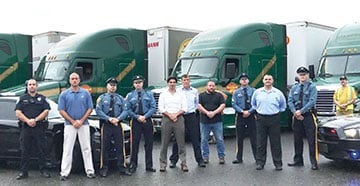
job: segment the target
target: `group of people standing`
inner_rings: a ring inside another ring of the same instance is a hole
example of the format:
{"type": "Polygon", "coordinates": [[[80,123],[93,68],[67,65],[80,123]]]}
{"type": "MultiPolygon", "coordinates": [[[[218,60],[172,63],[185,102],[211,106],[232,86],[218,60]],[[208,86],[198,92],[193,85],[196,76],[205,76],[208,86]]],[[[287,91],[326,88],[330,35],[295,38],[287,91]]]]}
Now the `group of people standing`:
{"type": "MultiPolygon", "coordinates": [[[[100,176],[106,177],[108,173],[109,159],[109,155],[111,148],[111,140],[114,140],[116,150],[117,164],[120,174],[129,176],[136,171],[137,163],[137,155],[141,134],[145,136],[146,171],[155,172],[152,161],[153,127],[151,117],[155,111],[156,107],[155,99],[151,93],[142,89],[144,78],[136,75],[133,79],[134,90],[128,94],[127,99],[116,93],[118,81],[114,78],[109,78],[106,82],[106,86],[107,92],[99,96],[96,103],[96,113],[100,118],[101,138],[100,176]],[[129,115],[131,119],[132,136],[131,153],[131,164],[130,169],[127,168],[125,160],[124,140],[123,129],[121,123],[129,115]]],[[[93,104],[91,96],[89,92],[79,86],[80,80],[80,76],[76,73],[71,73],[69,77],[70,88],[61,93],[58,102],[58,110],[60,114],[65,120],[64,131],[63,150],[61,163],[60,180],[63,181],[67,180],[72,168],[73,154],[74,145],[77,137],[79,141],[83,159],[86,174],[88,178],[96,178],[95,173],[92,154],[90,136],[90,131],[88,118],[93,109],[93,104]]],[[[22,157],[20,171],[16,179],[23,179],[28,177],[28,172],[30,153],[31,148],[35,144],[39,151],[39,159],[40,175],[48,179],[50,175],[46,167],[46,148],[45,131],[47,127],[47,117],[50,107],[46,97],[37,92],[37,82],[33,79],[29,79],[26,84],[27,93],[20,97],[16,105],[16,115],[19,119],[21,124],[21,130],[20,143],[22,151],[22,157]]]]}
{"type": "Polygon", "coordinates": [[[317,95],[317,90],[315,86],[309,78],[309,70],[304,67],[297,68],[297,75],[299,82],[293,85],[289,93],[287,102],[283,93],[278,89],[273,86],[274,80],[271,75],[264,75],[263,80],[264,87],[258,88],[256,90],[248,85],[249,81],[247,74],[240,75],[240,83],[241,87],[234,92],[232,104],[236,112],[237,152],[236,158],[233,163],[242,163],[243,147],[243,140],[245,135],[246,128],[249,136],[253,154],[256,164],[256,170],[263,170],[266,162],[267,139],[269,138],[270,142],[270,147],[274,166],[276,171],[281,171],[283,166],[282,159],[280,120],[280,113],[285,111],[287,104],[293,115],[293,125],[295,154],[292,162],[288,163],[288,166],[304,166],[303,157],[303,138],[306,137],[308,141],[311,166],[312,171],[318,169],[317,160],[318,162],[318,156],[316,152],[317,146],[316,136],[317,126],[314,111],[317,95]]]}
{"type": "MultiPolygon", "coordinates": [[[[274,80],[272,76],[268,74],[263,76],[263,87],[256,89],[249,85],[249,76],[244,73],[240,75],[240,86],[232,95],[232,105],[236,113],[236,134],[237,138],[236,159],[231,163],[238,164],[243,162],[243,141],[247,133],[250,139],[252,153],[256,163],[256,170],[263,170],[266,162],[267,138],[269,138],[273,162],[276,170],[282,170],[282,156],[280,130],[280,113],[285,111],[287,105],[293,116],[294,145],[295,153],[293,160],[287,166],[304,166],[303,157],[303,138],[308,139],[311,170],[318,170],[318,161],[316,132],[317,128],[316,119],[314,108],[317,96],[317,89],[309,78],[309,70],[300,66],[297,70],[298,83],[292,86],[287,100],[282,92],[273,86],[274,80]]],[[[185,136],[188,136],[193,147],[195,159],[199,167],[205,167],[209,160],[209,138],[211,131],[215,137],[218,156],[220,165],[225,163],[225,148],[223,136],[223,125],[222,116],[227,96],[221,92],[215,90],[215,82],[211,80],[207,81],[206,90],[199,94],[197,89],[190,85],[190,79],[189,75],[182,75],[181,80],[181,86],[176,88],[178,78],[170,76],[167,80],[168,88],[160,94],[158,105],[159,110],[162,115],[160,162],[160,172],[166,172],[168,145],[174,135],[176,141],[172,147],[172,154],[170,158],[170,168],[175,168],[179,158],[181,162],[181,170],[185,172],[189,171],[186,161],[185,136]]],[[[152,93],[143,89],[145,78],[138,75],[132,78],[134,90],[127,94],[125,99],[116,92],[118,81],[114,78],[109,78],[106,82],[107,92],[98,97],[96,104],[96,113],[100,117],[101,143],[100,176],[106,177],[108,173],[110,148],[112,138],[115,143],[117,159],[117,166],[121,174],[131,176],[136,170],[138,166],[138,153],[141,136],[144,135],[145,159],[145,171],[155,172],[152,155],[154,130],[151,118],[156,109],[156,103],[152,93]],[[131,160],[129,168],[125,162],[124,138],[122,126],[120,122],[130,116],[130,121],[132,142],[131,147],[131,160]]],[[[63,151],[61,165],[60,180],[67,180],[71,170],[74,144],[78,136],[86,173],[88,178],[96,178],[92,158],[89,123],[88,118],[94,108],[90,93],[79,86],[80,76],[76,73],[72,73],[69,78],[70,88],[61,93],[59,98],[58,111],[65,120],[63,151]]],[[[22,152],[22,156],[20,172],[16,179],[22,179],[28,177],[29,157],[33,139],[39,150],[39,158],[40,176],[47,178],[51,177],[45,166],[46,159],[45,140],[46,120],[50,107],[46,97],[37,93],[37,82],[33,79],[29,79],[26,85],[27,93],[20,98],[16,105],[16,116],[20,119],[21,129],[20,141],[22,152]]],[[[337,115],[353,113],[353,104],[357,96],[353,88],[347,85],[347,76],[340,77],[341,86],[334,94],[334,102],[337,107],[337,115]]]]}

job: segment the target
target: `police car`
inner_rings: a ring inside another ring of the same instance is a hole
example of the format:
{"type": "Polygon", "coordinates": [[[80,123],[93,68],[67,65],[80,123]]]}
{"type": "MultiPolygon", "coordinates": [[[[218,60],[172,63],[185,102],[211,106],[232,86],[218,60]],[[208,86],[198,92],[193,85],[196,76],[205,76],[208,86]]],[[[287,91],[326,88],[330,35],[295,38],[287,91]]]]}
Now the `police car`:
{"type": "Polygon", "coordinates": [[[318,128],[318,147],[319,153],[329,159],[336,160],[343,160],[360,161],[360,115],[356,114],[357,115],[334,117],[329,118],[325,121],[321,121],[321,122],[318,128]]]}
{"type": "MultiPolygon", "coordinates": [[[[20,97],[0,97],[0,161],[5,162],[14,160],[18,162],[21,158],[21,153],[19,139],[20,134],[19,121],[15,114],[15,105],[19,98],[20,97]]],[[[49,112],[46,134],[46,143],[48,152],[47,164],[50,168],[55,167],[59,168],[61,163],[62,150],[63,146],[63,138],[64,120],[58,112],[56,103],[50,100],[49,101],[51,109],[49,112]]],[[[93,155],[94,167],[96,170],[99,166],[100,158],[100,140],[101,138],[100,134],[99,121],[94,111],[89,118],[90,125],[91,141],[93,155]]],[[[74,152],[72,171],[83,171],[83,162],[79,143],[76,141],[74,152]]],[[[126,151],[126,155],[129,156],[130,150],[130,128],[127,124],[123,123],[122,124],[124,131],[124,140],[126,151]]],[[[31,159],[37,159],[37,149],[33,148],[31,154],[31,159]]],[[[116,151],[112,150],[110,154],[110,160],[113,160],[117,159],[115,155],[116,151]]]]}

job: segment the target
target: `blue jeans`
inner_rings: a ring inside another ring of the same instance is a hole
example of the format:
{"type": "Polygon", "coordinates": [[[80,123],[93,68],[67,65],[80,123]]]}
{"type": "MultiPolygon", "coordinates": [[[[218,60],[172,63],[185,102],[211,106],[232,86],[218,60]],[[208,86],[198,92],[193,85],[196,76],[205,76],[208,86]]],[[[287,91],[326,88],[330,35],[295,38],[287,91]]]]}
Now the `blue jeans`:
{"type": "Polygon", "coordinates": [[[215,137],[218,155],[219,158],[224,158],[225,156],[225,148],[223,136],[223,124],[222,122],[218,122],[216,123],[208,124],[200,123],[201,141],[201,146],[202,154],[203,158],[209,158],[209,144],[208,140],[209,140],[210,131],[212,131],[215,137]]]}

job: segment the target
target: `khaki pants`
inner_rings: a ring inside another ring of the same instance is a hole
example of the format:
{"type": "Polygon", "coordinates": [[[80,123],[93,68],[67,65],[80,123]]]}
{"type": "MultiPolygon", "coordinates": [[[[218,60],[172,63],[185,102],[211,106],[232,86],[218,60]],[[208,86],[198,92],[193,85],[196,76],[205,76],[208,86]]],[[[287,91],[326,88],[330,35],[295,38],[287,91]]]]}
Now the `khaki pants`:
{"type": "Polygon", "coordinates": [[[172,122],[168,117],[163,117],[162,121],[161,132],[161,140],[160,161],[160,167],[166,167],[167,165],[167,157],[168,145],[171,139],[172,132],[173,133],[174,133],[178,146],[178,150],[179,158],[181,162],[181,165],[186,165],[186,161],[185,142],[185,133],[184,120],[183,116],[179,116],[177,121],[176,122],[172,122]]]}

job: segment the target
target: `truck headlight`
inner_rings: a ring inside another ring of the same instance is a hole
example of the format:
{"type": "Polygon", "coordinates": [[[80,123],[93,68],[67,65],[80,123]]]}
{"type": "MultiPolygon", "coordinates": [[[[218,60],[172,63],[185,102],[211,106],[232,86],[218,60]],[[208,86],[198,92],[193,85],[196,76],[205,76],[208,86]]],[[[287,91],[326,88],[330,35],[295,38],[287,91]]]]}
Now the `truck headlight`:
{"type": "Polygon", "coordinates": [[[358,131],[357,129],[346,129],[345,128],[344,133],[346,137],[347,138],[359,138],[358,131]]]}

